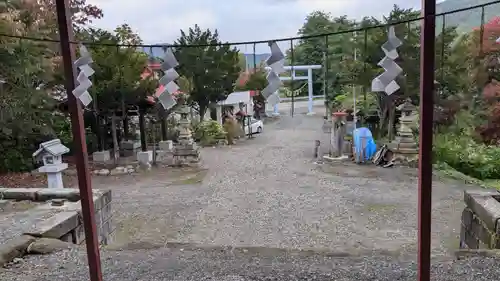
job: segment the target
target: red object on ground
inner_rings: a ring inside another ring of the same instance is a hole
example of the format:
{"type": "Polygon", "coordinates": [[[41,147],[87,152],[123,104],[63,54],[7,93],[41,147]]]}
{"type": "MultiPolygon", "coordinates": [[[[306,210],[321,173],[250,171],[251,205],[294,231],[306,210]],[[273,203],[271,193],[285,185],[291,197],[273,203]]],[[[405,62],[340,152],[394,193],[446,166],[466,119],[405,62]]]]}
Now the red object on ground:
{"type": "Polygon", "coordinates": [[[343,116],[347,116],[348,114],[345,112],[336,112],[332,113],[332,116],[339,117],[343,116]]]}

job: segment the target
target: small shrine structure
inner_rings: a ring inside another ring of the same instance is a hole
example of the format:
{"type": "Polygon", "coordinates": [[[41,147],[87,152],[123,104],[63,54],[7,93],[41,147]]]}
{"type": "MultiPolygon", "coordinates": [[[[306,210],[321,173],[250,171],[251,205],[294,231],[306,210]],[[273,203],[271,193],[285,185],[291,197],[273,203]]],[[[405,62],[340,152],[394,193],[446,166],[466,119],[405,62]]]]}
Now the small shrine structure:
{"type": "Polygon", "coordinates": [[[48,178],[48,188],[64,188],[62,178],[62,172],[68,168],[68,164],[62,162],[62,156],[70,151],[68,147],[64,146],[59,139],[54,139],[40,144],[39,149],[32,155],[36,162],[43,162],[43,166],[37,170],[41,173],[46,173],[48,178]]]}

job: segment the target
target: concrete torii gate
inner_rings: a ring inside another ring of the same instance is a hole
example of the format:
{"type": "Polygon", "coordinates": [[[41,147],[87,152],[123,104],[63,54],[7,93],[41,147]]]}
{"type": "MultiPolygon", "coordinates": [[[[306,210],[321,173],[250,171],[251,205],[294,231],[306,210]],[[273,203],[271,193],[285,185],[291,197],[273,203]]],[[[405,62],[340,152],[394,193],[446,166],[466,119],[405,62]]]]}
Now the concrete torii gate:
{"type": "MultiPolygon", "coordinates": [[[[297,65],[295,66],[284,66],[284,69],[292,72],[291,76],[285,77],[280,77],[280,81],[289,81],[308,80],[308,114],[314,114],[313,109],[313,88],[312,69],[320,69],[323,67],[320,65],[297,65]],[[296,71],[302,71],[307,69],[307,76],[296,76],[296,71]]],[[[279,115],[278,104],[274,106],[273,114],[279,115]]],[[[266,67],[266,70],[270,70],[270,67],[266,67]]]]}

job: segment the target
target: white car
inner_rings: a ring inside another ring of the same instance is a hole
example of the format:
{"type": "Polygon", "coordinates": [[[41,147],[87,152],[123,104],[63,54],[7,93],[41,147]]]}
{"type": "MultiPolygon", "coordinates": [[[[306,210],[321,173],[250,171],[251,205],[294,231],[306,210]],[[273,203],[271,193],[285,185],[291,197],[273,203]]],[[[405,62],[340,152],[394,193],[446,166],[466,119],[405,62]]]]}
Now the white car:
{"type": "Polygon", "coordinates": [[[263,131],[263,122],[260,120],[250,117],[250,127],[248,124],[248,119],[245,120],[245,134],[247,135],[251,134],[262,133],[263,131]]]}

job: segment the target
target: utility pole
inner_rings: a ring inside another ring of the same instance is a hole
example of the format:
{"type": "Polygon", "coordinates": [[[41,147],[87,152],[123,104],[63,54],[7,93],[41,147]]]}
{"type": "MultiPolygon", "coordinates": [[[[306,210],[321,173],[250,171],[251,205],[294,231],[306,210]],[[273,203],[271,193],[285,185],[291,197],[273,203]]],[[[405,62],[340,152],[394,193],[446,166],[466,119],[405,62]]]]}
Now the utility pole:
{"type": "Polygon", "coordinates": [[[99,247],[95,222],[95,215],[92,192],[91,181],[89,170],[87,149],[82,107],[80,101],[74,96],[72,92],[75,88],[76,72],[74,68],[75,54],[72,44],[74,39],[69,0],[56,0],[56,8],[61,50],[63,60],[65,79],[65,86],[71,117],[72,132],[75,145],[74,153],[76,158],[76,164],[81,205],[84,227],[90,277],[90,281],[102,281],[99,247]]]}

